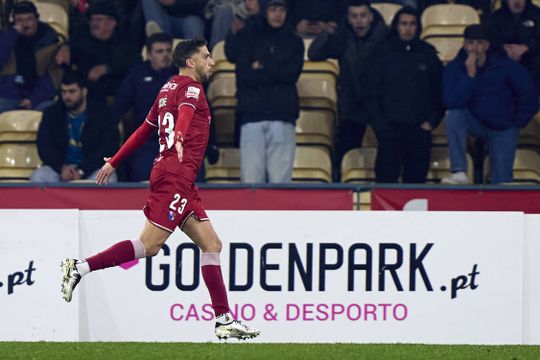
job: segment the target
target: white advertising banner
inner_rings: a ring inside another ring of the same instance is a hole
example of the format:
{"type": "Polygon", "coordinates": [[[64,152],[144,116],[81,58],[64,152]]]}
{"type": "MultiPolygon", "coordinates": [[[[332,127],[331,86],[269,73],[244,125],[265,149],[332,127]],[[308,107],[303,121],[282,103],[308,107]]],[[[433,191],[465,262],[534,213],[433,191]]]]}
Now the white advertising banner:
{"type": "Polygon", "coordinates": [[[60,288],[61,280],[60,261],[66,257],[70,257],[79,253],[79,212],[75,210],[0,210],[0,341],[74,341],[79,339],[78,300],[67,306],[61,296],[60,288]]]}
{"type": "MultiPolygon", "coordinates": [[[[268,211],[209,211],[212,222],[224,244],[221,260],[231,308],[238,318],[261,330],[260,342],[446,343],[491,344],[520,344],[523,337],[523,247],[524,218],[522,213],[438,212],[268,211]]],[[[176,231],[156,257],[93,273],[83,280],[74,297],[81,298],[81,341],[215,341],[213,316],[208,294],[199,269],[199,251],[182,232],[176,231]]],[[[81,211],[81,257],[87,257],[121,240],[137,238],[145,221],[141,211],[81,211]]]]}
{"type": "Polygon", "coordinates": [[[524,267],[524,285],[525,289],[524,294],[524,323],[523,344],[540,344],[540,215],[525,215],[524,267]]]}

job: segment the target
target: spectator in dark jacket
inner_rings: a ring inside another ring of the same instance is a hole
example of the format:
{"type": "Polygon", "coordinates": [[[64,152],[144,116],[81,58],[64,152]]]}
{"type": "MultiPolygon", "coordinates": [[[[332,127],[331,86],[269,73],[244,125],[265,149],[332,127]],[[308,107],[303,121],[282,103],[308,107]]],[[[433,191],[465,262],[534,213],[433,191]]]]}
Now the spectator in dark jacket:
{"type": "MultiPolygon", "coordinates": [[[[178,69],[172,65],[172,39],[168,34],[158,33],[147,38],[146,48],[148,60],[132,69],[123,81],[119,89],[111,110],[113,122],[117,125],[131,107],[133,111],[133,118],[131,122],[125,124],[125,140],[142,124],[160,89],[172,76],[178,73],[178,69]]],[[[153,135],[155,141],[149,141],[130,156],[125,162],[127,181],[144,181],[149,179],[150,172],[154,159],[159,152],[158,132],[153,135]]]]}
{"type": "Polygon", "coordinates": [[[429,168],[431,151],[431,130],[437,127],[443,115],[441,92],[442,64],[435,49],[429,44],[419,39],[422,27],[417,11],[410,7],[405,7],[398,11],[392,22],[391,31],[386,41],[379,46],[373,56],[368,77],[368,108],[379,143],[376,162],[376,181],[385,183],[397,182],[400,176],[404,183],[425,183],[429,168]]]}
{"type": "Polygon", "coordinates": [[[42,110],[52,103],[55,93],[53,78],[59,77],[60,68],[56,66],[55,57],[59,41],[58,34],[47,24],[39,21],[39,15],[35,5],[28,1],[23,1],[16,4],[13,9],[14,26],[4,32],[0,33],[0,112],[17,109],[33,109],[42,110]]]}
{"type": "Polygon", "coordinates": [[[118,128],[111,120],[105,103],[89,100],[82,76],[72,73],[66,73],[61,85],[61,99],[45,110],[38,131],[37,141],[38,153],[44,165],[32,173],[30,180],[34,182],[52,182],[69,181],[83,179],[95,179],[103,163],[103,158],[115,152],[119,144],[118,128]]]}
{"type": "Polygon", "coordinates": [[[508,57],[524,65],[531,73],[538,89],[540,89],[540,8],[532,4],[531,0],[502,0],[502,7],[492,14],[487,24],[490,33],[491,47],[496,50],[506,53],[508,57]]]}
{"type": "Polygon", "coordinates": [[[489,50],[488,32],[480,25],[471,25],[465,29],[464,47],[453,61],[448,64],[444,72],[444,86],[443,95],[445,104],[449,110],[445,121],[450,153],[452,174],[449,178],[443,179],[443,183],[452,184],[468,183],[466,155],[466,139],[468,134],[485,139],[488,143],[491,166],[491,182],[496,183],[512,182],[513,176],[513,166],[518,133],[518,128],[524,127],[538,110],[538,99],[531,76],[523,66],[499,53],[489,50]]]}
{"type": "Polygon", "coordinates": [[[141,4],[146,23],[146,31],[147,37],[158,32],[164,32],[176,38],[188,39],[203,36],[205,32],[203,18],[203,11],[208,0],[141,0],[141,4]]]}
{"type": "Polygon", "coordinates": [[[335,58],[339,60],[340,70],[337,86],[339,114],[336,144],[335,168],[338,169],[343,155],[349,150],[360,146],[369,118],[366,107],[361,96],[361,82],[363,72],[371,70],[365,64],[372,54],[374,49],[386,36],[388,29],[379,13],[371,7],[368,0],[352,0],[349,4],[347,11],[347,19],[340,24],[336,31],[326,31],[315,38],[308,51],[308,58],[313,61],[321,61],[330,58],[335,58]]]}
{"type": "Polygon", "coordinates": [[[80,32],[70,40],[70,44],[63,47],[62,52],[69,52],[68,56],[62,58],[63,62],[68,64],[72,63],[76,65],[79,71],[87,78],[89,91],[91,96],[108,96],[115,95],[119,85],[130,69],[140,58],[139,53],[125,32],[120,31],[117,26],[118,16],[115,6],[112,2],[104,1],[98,1],[91,6],[87,12],[90,17],[89,29],[80,32]]]}
{"type": "Polygon", "coordinates": [[[256,16],[260,14],[261,8],[260,0],[244,0],[244,7],[246,11],[245,16],[243,17],[236,16],[231,25],[231,27],[226,37],[224,49],[225,55],[230,63],[235,63],[238,50],[237,48],[239,44],[243,43],[239,36],[241,30],[248,26],[250,26],[256,22],[256,16]]]}
{"type": "Polygon", "coordinates": [[[290,0],[289,5],[292,25],[294,25],[298,35],[303,37],[310,38],[318,35],[325,31],[331,31],[336,28],[342,14],[340,4],[344,0],[290,0]]]}
{"type": "Polygon", "coordinates": [[[265,11],[266,15],[254,26],[245,28],[245,43],[241,44],[236,65],[238,107],[242,123],[240,142],[242,181],[255,183],[266,182],[287,182],[291,180],[293,163],[295,154],[295,124],[299,114],[299,100],[296,84],[303,66],[304,48],[302,39],[294,34],[293,30],[286,22],[287,8],[284,0],[270,0],[265,11]]]}

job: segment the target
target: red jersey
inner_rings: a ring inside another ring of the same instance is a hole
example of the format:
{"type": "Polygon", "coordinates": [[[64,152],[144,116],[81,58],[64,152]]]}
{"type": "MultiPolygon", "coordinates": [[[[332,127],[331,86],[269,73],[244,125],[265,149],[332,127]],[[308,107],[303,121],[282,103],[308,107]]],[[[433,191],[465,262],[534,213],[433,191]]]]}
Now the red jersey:
{"type": "Polygon", "coordinates": [[[184,179],[193,182],[197,175],[207,147],[211,117],[209,107],[203,89],[202,84],[186,76],[177,75],[164,85],[161,89],[146,119],[149,124],[158,128],[159,134],[160,153],[153,166],[163,170],[180,174],[184,179]],[[183,161],[179,163],[175,146],[175,127],[182,107],[191,106],[195,111],[187,132],[183,136],[183,161]]]}

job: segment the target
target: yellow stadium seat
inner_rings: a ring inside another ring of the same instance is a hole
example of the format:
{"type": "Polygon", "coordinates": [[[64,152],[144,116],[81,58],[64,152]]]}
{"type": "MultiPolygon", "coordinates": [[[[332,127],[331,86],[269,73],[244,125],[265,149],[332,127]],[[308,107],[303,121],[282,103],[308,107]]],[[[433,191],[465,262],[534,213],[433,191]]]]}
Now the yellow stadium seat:
{"type": "Polygon", "coordinates": [[[235,183],[239,182],[241,177],[240,172],[240,151],[236,148],[221,148],[219,150],[220,154],[218,162],[212,165],[205,159],[206,174],[205,178],[208,183],[235,183]]]}
{"type": "Polygon", "coordinates": [[[443,146],[447,147],[448,146],[448,142],[446,133],[445,128],[445,123],[444,119],[443,119],[437,128],[435,128],[432,132],[432,145],[435,146],[443,146]]]}
{"type": "MultiPolygon", "coordinates": [[[[518,183],[533,184],[540,184],[540,155],[537,151],[528,149],[516,149],[516,155],[513,167],[513,172],[514,182],[518,183]]],[[[491,181],[491,176],[489,156],[485,159],[484,166],[485,180],[487,182],[491,181]]]]}
{"type": "Polygon", "coordinates": [[[526,127],[522,128],[519,132],[518,143],[518,147],[533,147],[540,148],[540,119],[537,113],[535,118],[530,121],[529,122],[526,127]]]}
{"type": "Polygon", "coordinates": [[[421,18],[423,29],[425,30],[432,26],[457,26],[455,25],[467,26],[473,24],[480,24],[480,18],[478,13],[472,6],[457,4],[438,4],[436,5],[428,6],[423,12],[421,18]]]}
{"type": "MultiPolygon", "coordinates": [[[[449,155],[449,151],[447,147],[434,147],[431,151],[431,162],[429,171],[427,177],[427,182],[439,183],[442,179],[451,175],[451,167],[449,155]]],[[[474,170],[472,157],[467,153],[467,175],[469,179],[473,179],[473,174],[474,170]]]]}
{"type": "Polygon", "coordinates": [[[297,83],[297,87],[300,99],[300,107],[304,109],[328,109],[336,112],[337,97],[336,90],[336,81],[334,75],[319,73],[302,73],[297,83]]]}
{"type": "Polygon", "coordinates": [[[372,127],[368,125],[364,134],[361,144],[362,147],[375,147],[375,149],[378,145],[378,141],[375,133],[372,127]]]}
{"type": "Polygon", "coordinates": [[[389,27],[396,13],[401,9],[402,5],[397,4],[393,3],[386,3],[382,2],[380,3],[373,3],[372,2],[371,7],[376,9],[382,16],[385,22],[389,27]]]}
{"type": "Polygon", "coordinates": [[[325,111],[316,111],[302,110],[296,125],[296,141],[297,145],[302,145],[319,146],[329,150],[333,149],[334,129],[334,122],[335,122],[333,114],[325,111]]]}
{"type": "Polygon", "coordinates": [[[214,117],[216,136],[216,143],[219,145],[233,145],[234,143],[235,132],[236,114],[235,109],[229,108],[216,108],[214,111],[214,117]]]}
{"type": "Polygon", "coordinates": [[[52,3],[61,6],[64,11],[68,14],[69,14],[69,0],[33,0],[33,2],[40,3],[52,3]]]}
{"type": "Polygon", "coordinates": [[[368,183],[375,182],[375,164],[377,149],[375,148],[368,148],[356,148],[349,151],[343,157],[341,164],[341,182],[346,183],[368,183]]]}
{"type": "Polygon", "coordinates": [[[0,146],[0,178],[7,179],[28,179],[33,170],[34,170],[42,163],[37,152],[37,148],[35,144],[2,143],[0,146]]]}
{"type": "Polygon", "coordinates": [[[208,87],[207,95],[208,99],[214,108],[221,106],[224,103],[228,105],[236,106],[236,78],[235,73],[223,72],[215,75],[208,87]]]}
{"type": "Polygon", "coordinates": [[[225,41],[220,41],[213,46],[212,53],[212,57],[215,62],[214,74],[222,71],[229,72],[235,72],[235,64],[228,61],[225,55],[224,48],[225,41]]]}
{"type": "Polygon", "coordinates": [[[12,111],[8,111],[0,114],[0,142],[27,141],[36,141],[37,133],[42,114],[40,111],[28,110],[16,110],[12,111]]]}
{"type": "Polygon", "coordinates": [[[446,64],[455,58],[457,54],[463,45],[463,37],[429,37],[424,40],[429,43],[435,47],[438,52],[439,57],[442,62],[446,64]]]}
{"type": "Polygon", "coordinates": [[[293,182],[307,182],[328,183],[332,181],[332,171],[330,155],[325,150],[315,147],[297,146],[293,168],[293,173],[292,178],[293,182]]]}
{"type": "Polygon", "coordinates": [[[68,15],[64,8],[56,3],[42,2],[35,2],[38,12],[40,16],[40,20],[45,22],[52,26],[57,32],[67,38],[69,32],[69,28],[68,15]]]}

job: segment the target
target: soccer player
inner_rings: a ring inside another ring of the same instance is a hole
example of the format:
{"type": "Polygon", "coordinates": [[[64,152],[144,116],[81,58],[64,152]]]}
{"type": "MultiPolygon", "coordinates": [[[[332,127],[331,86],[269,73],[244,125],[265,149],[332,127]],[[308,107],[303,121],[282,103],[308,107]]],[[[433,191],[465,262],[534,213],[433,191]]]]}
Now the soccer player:
{"type": "Polygon", "coordinates": [[[216,317],[215,334],[219,339],[234,338],[243,339],[256,337],[261,332],[250,328],[241,322],[234,320],[229,311],[226,289],[223,281],[219,257],[222,245],[204,210],[194,182],[204,155],[209,135],[210,113],[202,85],[210,76],[215,64],[203,39],[181,41],[176,47],[173,54],[175,65],[180,68],[180,75],[175,76],[162,87],[145,121],[130,137],[113,158],[108,158],[96,177],[97,184],[107,184],[111,175],[121,162],[146,141],[152,132],[159,131],[160,152],[154,163],[150,178],[150,195],[143,210],[147,220],[139,239],[119,242],[108,249],[82,261],[68,258],[61,265],[63,274],[62,289],[63,296],[67,303],[71,301],[73,291],[83,276],[92,271],[115,266],[139,258],[156,255],[175,228],[179,226],[202,251],[201,258],[202,275],[209,292],[216,317]]]}

